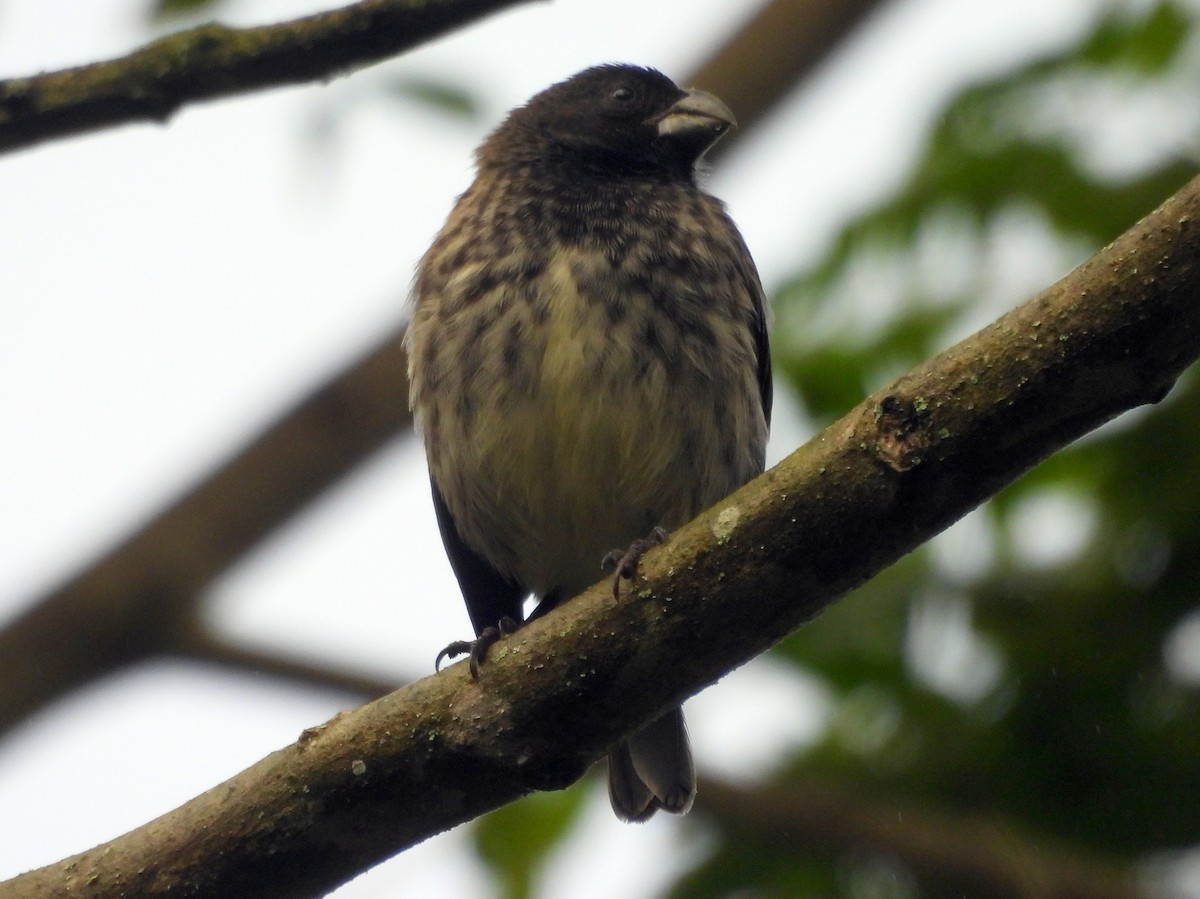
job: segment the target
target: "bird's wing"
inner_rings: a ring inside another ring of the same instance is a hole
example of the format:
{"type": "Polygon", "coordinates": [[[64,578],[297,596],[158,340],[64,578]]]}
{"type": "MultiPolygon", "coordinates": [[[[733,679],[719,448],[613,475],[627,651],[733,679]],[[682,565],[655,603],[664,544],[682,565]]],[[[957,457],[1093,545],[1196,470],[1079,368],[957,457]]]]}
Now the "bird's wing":
{"type": "Polygon", "coordinates": [[[749,250],[736,226],[726,214],[726,221],[735,249],[733,255],[736,261],[742,288],[749,302],[750,322],[757,358],[757,379],[762,406],[767,425],[770,426],[773,397],[772,366],[768,332],[770,317],[769,307],[761,281],[749,250]]]}
{"type": "Polygon", "coordinates": [[[754,320],[752,325],[758,364],[757,378],[763,410],[767,425],[770,426],[773,396],[772,365],[768,334],[767,303],[765,295],[757,276],[754,276],[754,320]]]}
{"type": "Polygon", "coordinates": [[[502,574],[464,542],[449,510],[436,484],[431,482],[434,506],[443,542],[453,570],[459,583],[474,630],[477,635],[486,627],[496,626],[502,617],[508,617],[519,623],[522,619],[522,602],[528,591],[519,584],[502,574]]]}

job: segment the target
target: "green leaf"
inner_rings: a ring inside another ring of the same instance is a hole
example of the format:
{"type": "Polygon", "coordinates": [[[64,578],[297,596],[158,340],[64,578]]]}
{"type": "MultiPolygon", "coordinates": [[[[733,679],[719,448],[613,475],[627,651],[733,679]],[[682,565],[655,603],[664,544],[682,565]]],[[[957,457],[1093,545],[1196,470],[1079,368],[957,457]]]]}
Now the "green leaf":
{"type": "Polygon", "coordinates": [[[580,811],[587,792],[587,780],[564,791],[534,793],[518,802],[496,810],[477,822],[473,834],[480,858],[494,871],[502,887],[504,899],[521,899],[531,896],[536,875],[553,850],[566,836],[580,811]]]}
{"type": "Polygon", "coordinates": [[[379,84],[383,94],[393,99],[416,103],[463,120],[474,120],[478,118],[480,111],[478,102],[472,92],[465,88],[445,81],[409,75],[390,79],[379,84]]]}
{"type": "Polygon", "coordinates": [[[1188,13],[1173,2],[1163,2],[1154,7],[1150,14],[1141,19],[1118,10],[1106,17],[1082,49],[1080,55],[1082,61],[1103,67],[1122,66],[1144,74],[1153,74],[1163,71],[1172,61],[1187,39],[1191,24],[1188,13]]]}
{"type": "Polygon", "coordinates": [[[155,0],[149,12],[150,21],[160,21],[198,13],[202,11],[215,8],[221,4],[222,0],[155,0]]]}

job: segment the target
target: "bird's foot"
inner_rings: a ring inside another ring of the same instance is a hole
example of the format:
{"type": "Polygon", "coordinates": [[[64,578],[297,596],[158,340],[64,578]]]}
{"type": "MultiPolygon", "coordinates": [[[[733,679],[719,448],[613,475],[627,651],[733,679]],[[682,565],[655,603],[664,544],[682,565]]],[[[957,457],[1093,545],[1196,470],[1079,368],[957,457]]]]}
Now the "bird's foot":
{"type": "Polygon", "coordinates": [[[500,619],[496,626],[485,627],[473,641],[465,641],[461,640],[452,642],[439,652],[435,661],[435,670],[439,670],[443,660],[463,655],[469,655],[470,672],[473,680],[478,680],[480,667],[489,649],[503,637],[513,633],[519,628],[519,624],[511,617],[505,616],[500,619]]]}
{"type": "Polygon", "coordinates": [[[665,542],[669,534],[662,526],[656,526],[647,537],[636,539],[625,549],[614,549],[607,554],[602,561],[602,570],[614,572],[613,592],[616,599],[620,600],[620,587],[622,580],[632,580],[636,575],[641,558],[650,549],[665,542]]]}

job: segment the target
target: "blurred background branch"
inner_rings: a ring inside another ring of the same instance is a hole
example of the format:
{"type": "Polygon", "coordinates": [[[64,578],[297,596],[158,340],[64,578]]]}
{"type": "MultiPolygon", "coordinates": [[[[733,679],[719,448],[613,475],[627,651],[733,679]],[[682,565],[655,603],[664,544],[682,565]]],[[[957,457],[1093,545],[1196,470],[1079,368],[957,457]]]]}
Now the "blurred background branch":
{"type": "MultiPolygon", "coordinates": [[[[211,636],[198,642],[195,621],[205,590],[215,578],[339,478],[412,424],[407,409],[407,373],[401,330],[387,336],[375,349],[316,390],[132,535],[122,538],[112,549],[42,597],[0,632],[0,653],[7,675],[0,683],[0,730],[11,728],[36,709],[91,680],[153,657],[177,654],[194,657],[204,645],[204,655],[244,667],[248,656],[230,646],[219,652],[211,636]]],[[[294,669],[289,663],[261,655],[258,664],[277,676],[294,669]]],[[[344,676],[330,674],[329,685],[339,687],[344,676]]],[[[312,680],[313,670],[307,670],[301,680],[312,680]]]]}
{"type": "Polygon", "coordinates": [[[736,112],[738,128],[706,155],[709,160],[717,159],[746,136],[860,26],[868,15],[885,4],[885,0],[844,0],[835,4],[819,0],[772,0],[767,2],[681,83],[701,87],[719,96],[736,112]]]}
{"type": "Polygon", "coordinates": [[[1145,892],[1137,886],[1137,872],[1113,864],[1109,859],[1060,846],[1050,837],[1025,833],[1008,821],[978,812],[938,811],[859,792],[851,786],[800,779],[784,785],[738,786],[718,780],[704,779],[697,809],[718,818],[718,826],[744,848],[767,845],[784,854],[798,847],[833,858],[843,853],[871,855],[892,859],[954,895],[968,896],[972,899],[1143,899],[1145,892]]]}

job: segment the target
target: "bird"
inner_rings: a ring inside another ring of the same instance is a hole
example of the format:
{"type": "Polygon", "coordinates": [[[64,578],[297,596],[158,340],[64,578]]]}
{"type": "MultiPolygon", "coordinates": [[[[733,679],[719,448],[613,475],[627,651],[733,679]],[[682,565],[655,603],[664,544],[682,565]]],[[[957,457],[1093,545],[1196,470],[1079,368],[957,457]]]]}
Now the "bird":
{"type": "MultiPolygon", "coordinates": [[[[724,206],[699,186],[701,156],[736,123],[730,110],[711,93],[680,87],[656,69],[624,64],[593,66],[549,87],[509,113],[476,151],[476,175],[416,268],[407,336],[411,407],[426,450],[437,522],[477,639],[452,643],[443,655],[468,652],[477,679],[489,646],[601,580],[601,562],[617,568],[613,589],[635,574],[640,553],[763,471],[772,400],[767,301],[750,251],[724,206]],[[527,619],[522,613],[528,597],[537,602],[527,619]]],[[[660,810],[682,815],[697,793],[695,769],[681,708],[674,708],[614,747],[608,755],[609,797],[618,819],[643,822],[660,810]]]]}

